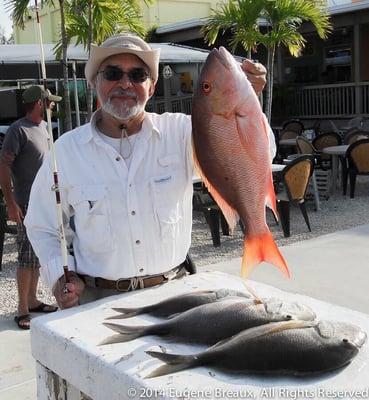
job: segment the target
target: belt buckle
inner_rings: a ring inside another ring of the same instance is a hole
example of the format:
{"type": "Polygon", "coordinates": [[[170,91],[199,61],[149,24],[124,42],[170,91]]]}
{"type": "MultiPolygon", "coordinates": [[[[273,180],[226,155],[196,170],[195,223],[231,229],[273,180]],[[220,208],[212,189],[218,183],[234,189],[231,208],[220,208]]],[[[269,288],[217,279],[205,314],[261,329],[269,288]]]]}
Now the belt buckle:
{"type": "Polygon", "coordinates": [[[178,268],[174,268],[176,269],[173,269],[169,271],[164,273],[163,275],[166,280],[167,278],[167,281],[169,281],[173,279],[174,279],[178,272],[178,268]]]}
{"type": "Polygon", "coordinates": [[[116,280],[115,284],[116,288],[117,291],[124,292],[128,292],[130,289],[131,285],[128,285],[128,287],[129,288],[125,289],[119,287],[119,283],[122,282],[129,280],[130,279],[125,279],[119,278],[121,279],[116,280]]]}

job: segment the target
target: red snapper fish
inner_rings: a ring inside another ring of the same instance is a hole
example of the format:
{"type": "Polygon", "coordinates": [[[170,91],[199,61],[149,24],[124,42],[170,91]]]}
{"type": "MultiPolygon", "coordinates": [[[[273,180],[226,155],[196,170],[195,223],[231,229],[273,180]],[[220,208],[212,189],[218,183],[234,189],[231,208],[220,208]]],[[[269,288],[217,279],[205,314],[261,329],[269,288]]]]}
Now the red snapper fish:
{"type": "Polygon", "coordinates": [[[193,98],[192,123],[195,166],[209,191],[223,212],[231,230],[235,228],[237,221],[241,218],[245,228],[244,248],[241,274],[245,277],[251,269],[263,261],[273,264],[289,277],[288,267],[276,244],[266,223],[265,206],[268,205],[276,215],[276,201],[272,178],[271,161],[269,150],[269,126],[260,106],[258,98],[240,65],[225,48],[221,46],[219,50],[215,49],[210,53],[200,74],[198,85],[193,98]]]}

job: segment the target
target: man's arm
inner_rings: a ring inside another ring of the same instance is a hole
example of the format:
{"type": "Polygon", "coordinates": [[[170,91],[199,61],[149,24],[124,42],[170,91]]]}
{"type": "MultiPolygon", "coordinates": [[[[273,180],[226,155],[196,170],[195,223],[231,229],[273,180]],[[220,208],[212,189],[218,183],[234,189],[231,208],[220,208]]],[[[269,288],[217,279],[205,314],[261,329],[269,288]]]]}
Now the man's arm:
{"type": "Polygon", "coordinates": [[[7,207],[8,214],[8,218],[14,222],[21,223],[24,217],[22,210],[16,202],[13,192],[12,188],[11,173],[11,169],[10,167],[11,163],[14,159],[14,157],[7,153],[2,153],[0,160],[0,184],[7,207]]]}
{"type": "MultiPolygon", "coordinates": [[[[79,298],[84,288],[84,284],[75,272],[75,263],[73,255],[68,255],[68,267],[70,271],[70,283],[66,284],[63,273],[63,260],[61,254],[61,250],[58,221],[57,223],[55,194],[51,189],[53,185],[51,168],[50,164],[50,156],[48,156],[39,170],[33,183],[27,213],[24,222],[27,229],[27,235],[31,243],[34,250],[40,261],[41,266],[40,271],[41,278],[48,284],[61,308],[67,308],[78,305],[79,298]]],[[[67,192],[63,189],[63,185],[60,185],[64,226],[65,232],[69,243],[72,239],[73,233],[69,226],[70,211],[67,201],[67,192]]]]}

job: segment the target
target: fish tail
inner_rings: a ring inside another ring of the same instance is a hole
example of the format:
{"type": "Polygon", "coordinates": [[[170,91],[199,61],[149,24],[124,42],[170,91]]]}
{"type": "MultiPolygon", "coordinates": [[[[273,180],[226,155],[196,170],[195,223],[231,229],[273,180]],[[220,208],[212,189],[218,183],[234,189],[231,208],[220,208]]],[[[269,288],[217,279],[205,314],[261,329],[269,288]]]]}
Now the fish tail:
{"type": "Polygon", "coordinates": [[[164,362],[165,364],[156,369],[144,378],[152,378],[169,374],[184,370],[194,366],[199,365],[199,359],[192,355],[181,355],[171,354],[154,351],[146,351],[147,354],[164,362]]]}
{"type": "Polygon", "coordinates": [[[253,268],[263,261],[269,262],[277,267],[289,278],[290,274],[288,267],[284,258],[280,252],[269,230],[267,232],[262,234],[248,237],[245,238],[244,245],[244,252],[243,254],[241,276],[246,277],[253,268]]]}
{"type": "MultiPolygon", "coordinates": [[[[119,334],[120,338],[119,342],[127,342],[133,340],[142,336],[145,336],[151,334],[151,326],[128,326],[111,323],[104,322],[103,325],[111,329],[119,334]]],[[[109,342],[107,342],[103,344],[109,344],[109,342]]],[[[117,341],[113,342],[116,343],[117,341]]]]}
{"type": "Polygon", "coordinates": [[[107,318],[106,319],[106,320],[117,319],[123,319],[130,318],[134,316],[138,315],[142,313],[142,308],[113,308],[111,309],[121,314],[117,315],[114,315],[107,318]]]}

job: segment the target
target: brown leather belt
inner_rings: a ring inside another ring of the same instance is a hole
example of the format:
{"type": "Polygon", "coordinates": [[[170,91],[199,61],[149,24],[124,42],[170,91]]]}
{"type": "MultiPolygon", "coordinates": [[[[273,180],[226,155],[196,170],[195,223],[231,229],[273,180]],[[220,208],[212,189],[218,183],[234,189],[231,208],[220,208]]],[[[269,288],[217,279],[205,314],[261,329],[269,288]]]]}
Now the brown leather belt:
{"type": "Polygon", "coordinates": [[[93,277],[86,275],[79,275],[88,287],[116,290],[117,291],[126,292],[150,287],[158,285],[167,282],[171,280],[180,278],[186,274],[186,269],[182,264],[174,268],[169,271],[159,275],[154,275],[139,277],[127,278],[115,280],[108,280],[103,278],[97,277],[93,277]]]}

